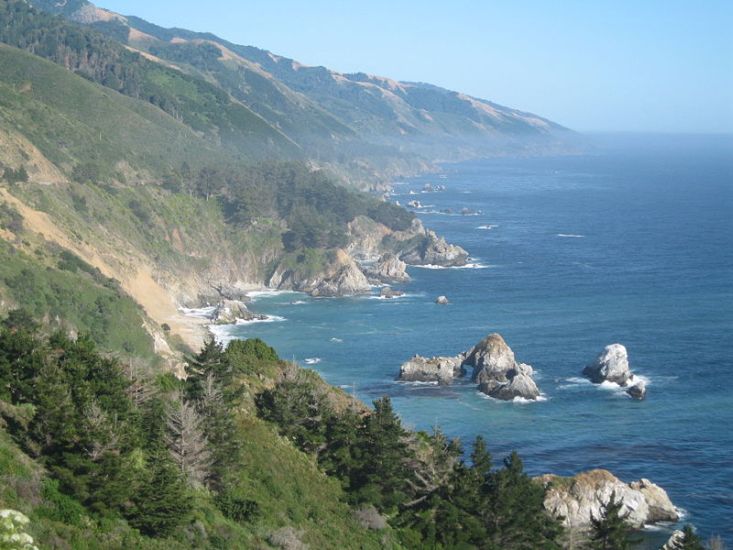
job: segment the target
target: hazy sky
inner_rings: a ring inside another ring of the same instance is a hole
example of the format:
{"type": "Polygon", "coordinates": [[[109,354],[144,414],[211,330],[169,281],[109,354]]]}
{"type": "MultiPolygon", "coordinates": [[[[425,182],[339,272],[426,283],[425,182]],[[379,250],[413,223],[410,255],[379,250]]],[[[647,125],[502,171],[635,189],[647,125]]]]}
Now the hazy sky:
{"type": "Polygon", "coordinates": [[[590,131],[733,132],[733,0],[601,0],[493,1],[375,0],[358,2],[322,0],[98,0],[98,5],[125,14],[134,14],[165,27],[175,26],[214,33],[233,42],[261,47],[311,65],[323,65],[342,72],[362,71],[398,79],[429,82],[545,116],[576,130],[590,131]]]}

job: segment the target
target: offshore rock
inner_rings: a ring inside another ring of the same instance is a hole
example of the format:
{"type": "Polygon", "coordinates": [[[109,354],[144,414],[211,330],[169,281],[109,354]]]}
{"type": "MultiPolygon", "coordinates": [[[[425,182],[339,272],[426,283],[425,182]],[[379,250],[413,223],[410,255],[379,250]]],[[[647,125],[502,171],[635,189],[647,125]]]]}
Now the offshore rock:
{"type": "Polygon", "coordinates": [[[383,283],[392,283],[396,282],[400,283],[409,281],[410,277],[406,271],[407,264],[401,260],[393,253],[386,253],[380,257],[376,263],[368,269],[367,274],[369,277],[383,283]]]}
{"type": "Polygon", "coordinates": [[[462,266],[466,265],[469,256],[468,252],[459,246],[447,243],[443,237],[439,237],[433,230],[425,230],[424,237],[417,242],[413,247],[409,249],[401,255],[401,259],[408,264],[415,265],[431,265],[443,267],[449,267],[462,266]]]}
{"type": "Polygon", "coordinates": [[[621,386],[626,386],[633,376],[630,370],[629,366],[627,350],[623,345],[617,343],[606,346],[603,351],[599,354],[595,361],[585,367],[582,373],[594,383],[600,383],[607,381],[615,383],[621,386]]]}
{"type": "Polygon", "coordinates": [[[388,286],[382,288],[380,292],[380,297],[387,299],[390,299],[400,297],[404,295],[404,291],[395,290],[388,286]]]}
{"type": "Polygon", "coordinates": [[[437,357],[427,358],[416,355],[401,366],[400,371],[399,379],[403,381],[436,382],[443,385],[452,383],[454,378],[462,376],[464,372],[462,365],[466,355],[461,355],[454,357],[437,357]]]}
{"type": "Polygon", "coordinates": [[[677,521],[680,517],[665,491],[660,487],[645,479],[628,484],[624,483],[608,471],[599,469],[581,473],[571,478],[565,478],[549,474],[535,479],[544,484],[547,489],[544,502],[545,509],[556,517],[561,518],[565,527],[572,529],[590,529],[592,518],[600,518],[604,507],[609,501],[612,495],[623,504],[621,514],[628,514],[626,522],[633,527],[639,528],[646,524],[662,521],[677,521]]]}
{"type": "Polygon", "coordinates": [[[228,300],[224,299],[219,301],[212,315],[212,321],[216,324],[232,324],[240,320],[246,321],[267,319],[266,315],[256,314],[249,311],[245,303],[237,300],[228,300]]]}
{"type": "Polygon", "coordinates": [[[632,384],[626,389],[626,393],[631,397],[638,400],[643,400],[646,396],[646,383],[642,380],[637,377],[632,377],[633,386],[632,384]]]}
{"type": "Polygon", "coordinates": [[[479,385],[479,390],[493,398],[505,400],[512,400],[517,397],[532,400],[536,399],[540,396],[540,392],[533,378],[533,370],[531,366],[517,362],[513,352],[500,335],[495,333],[487,336],[468,353],[465,364],[473,367],[472,379],[479,385]]]}
{"type": "Polygon", "coordinates": [[[448,298],[446,296],[442,295],[435,300],[435,302],[436,304],[441,305],[447,305],[450,303],[448,298]]]}

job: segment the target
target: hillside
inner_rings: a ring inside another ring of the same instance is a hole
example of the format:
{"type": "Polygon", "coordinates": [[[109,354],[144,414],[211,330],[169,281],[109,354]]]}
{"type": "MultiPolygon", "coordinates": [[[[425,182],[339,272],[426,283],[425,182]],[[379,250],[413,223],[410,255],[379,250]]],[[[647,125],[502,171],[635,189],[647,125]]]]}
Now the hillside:
{"type": "Polygon", "coordinates": [[[428,84],[403,82],[362,73],[342,74],[323,67],[311,67],[258,48],[230,43],[214,35],[182,29],[165,29],[136,17],[117,14],[97,7],[88,2],[67,2],[62,6],[49,0],[35,0],[34,5],[96,29],[157,62],[214,83],[280,130],[312,156],[335,166],[353,178],[397,173],[401,170],[413,171],[436,160],[454,160],[508,153],[525,154],[570,150],[576,145],[574,133],[544,118],[428,84]]]}

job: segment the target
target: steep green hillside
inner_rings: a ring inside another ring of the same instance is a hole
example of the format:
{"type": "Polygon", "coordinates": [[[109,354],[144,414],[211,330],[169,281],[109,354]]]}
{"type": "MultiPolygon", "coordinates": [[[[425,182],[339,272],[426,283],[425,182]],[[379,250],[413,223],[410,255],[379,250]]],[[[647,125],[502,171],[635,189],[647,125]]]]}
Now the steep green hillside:
{"type": "Polygon", "coordinates": [[[282,133],[240,102],[234,100],[222,89],[200,78],[193,77],[173,68],[150,61],[139,54],[131,51],[118,42],[92,30],[34,10],[21,0],[14,0],[0,4],[0,41],[12,46],[18,47],[55,62],[87,78],[123,94],[149,102],[185,124],[193,131],[203,133],[212,143],[228,145],[236,154],[251,158],[272,155],[283,157],[298,155],[298,146],[282,133]]]}

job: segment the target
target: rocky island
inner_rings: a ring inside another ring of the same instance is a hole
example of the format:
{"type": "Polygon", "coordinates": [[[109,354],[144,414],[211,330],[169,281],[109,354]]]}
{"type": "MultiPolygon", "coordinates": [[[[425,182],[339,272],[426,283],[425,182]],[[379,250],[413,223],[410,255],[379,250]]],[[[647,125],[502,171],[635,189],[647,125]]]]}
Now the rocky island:
{"type": "Polygon", "coordinates": [[[646,383],[640,378],[635,376],[630,369],[626,346],[616,343],[605,347],[595,360],[584,368],[583,375],[590,379],[595,384],[606,382],[614,383],[621,387],[626,389],[626,393],[631,397],[638,400],[644,399],[646,395],[646,383]]]}
{"type": "Polygon", "coordinates": [[[484,338],[470,350],[453,357],[433,357],[429,359],[416,355],[401,366],[399,380],[406,381],[436,382],[440,384],[449,384],[466,373],[464,367],[473,367],[471,380],[477,384],[479,391],[495,399],[510,401],[516,399],[536,400],[541,396],[540,391],[533,379],[533,370],[531,366],[516,361],[514,354],[501,335],[494,333],[484,338]]]}

